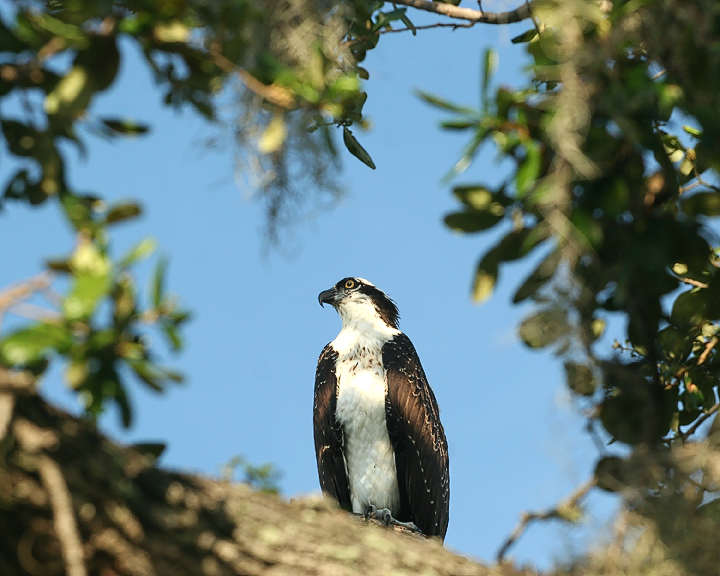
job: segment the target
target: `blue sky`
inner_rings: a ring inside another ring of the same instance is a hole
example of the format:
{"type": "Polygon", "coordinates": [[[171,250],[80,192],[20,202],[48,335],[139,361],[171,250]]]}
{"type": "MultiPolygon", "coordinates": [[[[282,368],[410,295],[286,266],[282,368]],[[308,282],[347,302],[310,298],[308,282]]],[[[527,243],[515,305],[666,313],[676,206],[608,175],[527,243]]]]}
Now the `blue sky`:
{"type": "MultiPolygon", "coordinates": [[[[161,108],[161,97],[133,50],[128,51],[117,88],[98,99],[91,112],[125,116],[153,125],[150,136],[110,143],[90,138],[88,161],[74,160],[69,177],[79,190],[96,191],[108,199],[139,198],[146,210],[140,221],[119,227],[113,237],[113,253],[120,254],[143,237],[153,236],[170,261],[168,286],[194,314],[186,330],[187,348],[179,357],[167,359],[186,373],[187,383],[158,396],[132,383],[136,426],[125,432],[112,411],[101,421],[105,431],[122,442],[163,440],[169,443],[163,466],[215,475],[237,453],[254,463],[272,462],[284,473],[281,488],[286,498],[318,491],[311,423],[314,372],[320,350],[337,334],[341,322],[332,308],[319,308],[317,294],[345,276],[361,276],[375,283],[399,303],[402,328],[413,340],[438,399],[449,444],[451,467],[451,513],[446,545],[457,552],[489,562],[524,510],[547,509],[589,476],[596,453],[577,410],[565,391],[560,364],[550,353],[530,352],[517,340],[516,325],[529,308],[509,306],[512,290],[530,269],[526,260],[503,269],[498,293],[483,307],[470,303],[469,289],[475,264],[494,238],[490,235],[459,236],[443,226],[442,216],[457,207],[448,187],[439,182],[458,157],[464,138],[438,130],[440,115],[412,94],[417,87],[472,106],[478,102],[482,50],[490,44],[500,49],[497,83],[520,84],[524,50],[508,41],[528,27],[522,24],[507,28],[484,26],[454,31],[446,29],[386,35],[364,64],[370,73],[365,111],[374,124],[370,133],[355,132],[374,159],[378,170],[372,171],[344,152],[342,178],[347,193],[333,208],[293,227],[281,250],[264,250],[262,204],[247,200],[247,190],[234,184],[232,147],[209,153],[202,141],[218,132],[187,111],[180,114],[161,108]]],[[[44,256],[68,253],[74,240],[54,205],[36,209],[8,204],[0,216],[0,243],[3,247],[0,287],[40,272],[44,256]]],[[[511,553],[516,560],[544,567],[600,537],[613,499],[597,494],[589,500],[596,517],[576,533],[549,525],[533,526],[511,553]]],[[[490,150],[458,182],[492,181],[501,175],[490,150]]],[[[42,385],[47,396],[75,411],[78,403],[54,371],[42,385]]],[[[140,268],[139,279],[146,281],[150,264],[140,268]]],[[[438,20],[420,15],[413,19],[419,24],[438,20]]]]}

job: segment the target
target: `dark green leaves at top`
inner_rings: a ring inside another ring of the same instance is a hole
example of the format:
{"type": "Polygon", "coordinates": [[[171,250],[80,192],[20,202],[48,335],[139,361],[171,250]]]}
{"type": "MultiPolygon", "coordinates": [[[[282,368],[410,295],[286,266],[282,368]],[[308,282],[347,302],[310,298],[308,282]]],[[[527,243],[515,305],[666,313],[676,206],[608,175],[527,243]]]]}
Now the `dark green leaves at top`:
{"type": "Polygon", "coordinates": [[[365,149],[361,146],[353,134],[347,127],[343,127],[343,141],[348,151],[365,164],[374,170],[376,167],[372,159],[365,149]]]}

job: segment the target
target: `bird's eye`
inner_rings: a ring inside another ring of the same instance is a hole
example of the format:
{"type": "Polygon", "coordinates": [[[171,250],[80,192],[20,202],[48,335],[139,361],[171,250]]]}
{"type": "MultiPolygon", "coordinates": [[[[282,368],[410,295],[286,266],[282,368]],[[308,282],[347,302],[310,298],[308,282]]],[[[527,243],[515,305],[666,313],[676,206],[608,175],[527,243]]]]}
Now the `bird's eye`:
{"type": "Polygon", "coordinates": [[[345,283],[345,288],[347,289],[351,289],[355,286],[355,282],[352,280],[347,280],[345,283]]]}

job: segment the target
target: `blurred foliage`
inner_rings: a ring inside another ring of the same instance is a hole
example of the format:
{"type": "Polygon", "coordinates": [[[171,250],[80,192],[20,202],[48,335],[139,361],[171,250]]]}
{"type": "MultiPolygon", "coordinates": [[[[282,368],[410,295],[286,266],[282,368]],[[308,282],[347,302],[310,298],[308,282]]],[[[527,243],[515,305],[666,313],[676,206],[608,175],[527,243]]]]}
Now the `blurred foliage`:
{"type": "Polygon", "coordinates": [[[404,9],[385,10],[383,1],[355,0],[340,4],[321,0],[215,0],[55,0],[44,2],[29,0],[6,4],[0,10],[0,136],[5,148],[3,171],[9,175],[0,192],[0,209],[10,202],[36,206],[52,202],[76,232],[76,244],[69,255],[46,264],[52,275],[31,279],[1,294],[0,313],[15,312],[31,320],[17,329],[17,322],[0,334],[0,361],[6,367],[44,374],[53,358],[63,360],[66,383],[78,393],[89,415],[100,415],[108,401],[117,404],[125,427],[133,421],[127,383],[131,375],[156,391],[183,378],[178,372],[160,365],[152,348],[152,331],[161,333],[172,351],[182,349],[180,329],[189,316],[165,290],[165,260],[157,263],[152,284],[144,294],[135,281],[134,265],[152,254],[155,242],[146,238],[126,255],[112,255],[110,233],[115,225],[138,217],[142,207],[134,200],[108,206],[99,193],[76,190],[69,178],[68,162],[87,156],[91,138],[117,139],[143,136],[152,126],[126,117],[121,109],[106,117],[93,114],[94,100],[113,87],[130,49],[136,48],[154,78],[163,103],[175,109],[190,109],[221,128],[228,97],[235,97],[233,133],[238,143],[238,165],[266,203],[270,240],[318,191],[339,195],[336,128],[349,152],[371,167],[375,165],[350,128],[365,126],[362,110],[366,97],[360,86],[369,73],[358,65],[378,42],[379,31],[398,21],[411,26],[404,9]],[[32,302],[39,292],[49,297],[40,309],[32,302]]]}
{"type": "Polygon", "coordinates": [[[238,468],[242,470],[243,476],[242,481],[255,489],[265,492],[277,494],[280,493],[279,482],[283,475],[272,463],[266,463],[259,465],[254,465],[247,461],[245,457],[241,455],[237,455],[232,458],[223,466],[222,472],[222,476],[227,482],[232,480],[238,468]]]}
{"type": "MultiPolygon", "coordinates": [[[[512,42],[524,45],[533,63],[528,70],[528,85],[517,88],[492,86],[492,50],[484,58],[481,108],[464,107],[437,95],[421,93],[423,100],[451,114],[442,127],[468,134],[470,140],[449,177],[462,175],[486,144],[494,145],[500,160],[510,161],[512,167],[501,182],[464,183],[453,188],[462,208],[444,218],[447,226],[464,234],[493,230],[499,239],[479,260],[471,294],[480,303],[491,296],[503,264],[532,254],[538,264],[514,293],[514,303],[531,301],[535,308],[519,327],[520,338],[532,349],[552,347],[563,360],[568,386],[585,405],[591,429],[602,429],[601,439],[630,447],[635,455],[625,460],[626,449],[603,448],[596,475],[609,467],[638,470],[637,454],[668,455],[642,483],[643,504],[631,499],[631,507],[663,518],[658,537],[674,539],[684,530],[678,523],[667,527],[668,511],[686,497],[692,471],[674,473],[673,449],[703,436],[718,409],[720,280],[716,225],[712,218],[720,215],[720,51],[720,4],[709,0],[657,0],[644,2],[569,0],[539,0],[533,3],[533,23],[512,42]],[[622,334],[611,348],[603,337],[608,328],[622,334]]],[[[697,506],[717,496],[717,479],[695,485],[688,519],[705,508],[697,506]]],[[[597,480],[604,489],[624,492],[629,485],[597,480]]]]}
{"type": "Polygon", "coordinates": [[[633,445],[668,446],[680,439],[717,404],[719,291],[718,250],[712,247],[712,217],[720,215],[720,189],[717,185],[720,156],[716,135],[720,130],[719,81],[720,10],[715,2],[690,2],[598,3],[578,0],[559,3],[549,1],[534,3],[535,27],[513,40],[525,44],[533,61],[528,86],[517,89],[499,87],[490,95],[493,57],[485,55],[483,108],[464,108],[435,95],[420,94],[426,101],[453,114],[443,127],[471,133],[471,140],[450,176],[464,172],[485,143],[494,143],[500,159],[510,159],[515,166],[501,183],[460,184],[453,190],[463,209],[446,216],[446,225],[463,233],[500,230],[500,239],[478,262],[473,297],[482,302],[491,295],[502,265],[534,253],[539,263],[515,292],[514,302],[535,301],[537,308],[520,326],[520,338],[531,348],[553,347],[564,357],[569,388],[596,401],[596,415],[611,438],[633,445]],[[616,353],[604,353],[596,343],[610,321],[625,324],[625,344],[615,343],[616,353]]]}
{"type": "MultiPolygon", "coordinates": [[[[422,92],[419,97],[450,114],[442,126],[470,137],[448,180],[460,178],[487,144],[512,167],[500,182],[458,182],[453,190],[460,207],[444,219],[447,227],[462,233],[495,232],[496,243],[478,260],[471,295],[479,303],[491,297],[504,264],[532,256],[536,265],[514,292],[513,301],[534,306],[518,328],[521,339],[532,349],[552,349],[562,359],[568,386],[587,409],[590,429],[601,429],[601,440],[625,445],[620,451],[604,445],[596,470],[597,486],[625,494],[629,514],[656,521],[652,537],[666,543],[684,538],[686,521],[660,525],[672,508],[714,526],[717,442],[688,442],[704,436],[719,407],[720,256],[712,219],[720,215],[720,5],[712,0],[534,0],[527,30],[513,39],[531,58],[525,87],[494,86],[495,52],[487,49],[483,59],[480,108],[462,106],[443,96],[422,92]],[[609,350],[606,333],[623,333],[609,350]],[[694,447],[705,451],[694,459],[687,455],[694,447]]],[[[0,137],[5,145],[2,205],[13,202],[35,206],[52,202],[77,233],[71,253],[46,265],[63,294],[54,292],[47,274],[0,293],[0,313],[22,311],[32,321],[0,334],[0,363],[42,375],[55,358],[63,359],[65,377],[92,416],[101,413],[109,401],[118,405],[125,426],[133,418],[126,381],[131,376],[156,390],[182,377],[159,363],[149,334],[160,332],[173,351],[183,347],[180,329],[189,316],[165,290],[165,260],[158,261],[149,290],[139,290],[132,269],[155,250],[153,241],[144,239],[126,255],[114,256],[109,236],[114,226],[140,215],[141,207],[135,200],[108,206],[99,194],[76,190],[68,178],[68,157],[88,154],[88,138],[139,138],[152,127],[125,117],[122,110],[106,118],[93,115],[94,99],[114,86],[129,46],[139,49],[166,106],[190,110],[219,125],[229,122],[225,112],[230,97],[238,167],[266,204],[270,237],[319,193],[339,194],[337,141],[371,169],[376,164],[356,134],[366,126],[363,61],[385,32],[397,25],[416,34],[406,8],[376,0],[213,0],[26,0],[0,8],[0,137]],[[50,306],[39,311],[27,298],[43,293],[50,306]]],[[[240,458],[248,483],[275,490],[278,475],[271,467],[250,465],[240,458]]],[[[690,572],[698,558],[673,552],[690,572]]]]}

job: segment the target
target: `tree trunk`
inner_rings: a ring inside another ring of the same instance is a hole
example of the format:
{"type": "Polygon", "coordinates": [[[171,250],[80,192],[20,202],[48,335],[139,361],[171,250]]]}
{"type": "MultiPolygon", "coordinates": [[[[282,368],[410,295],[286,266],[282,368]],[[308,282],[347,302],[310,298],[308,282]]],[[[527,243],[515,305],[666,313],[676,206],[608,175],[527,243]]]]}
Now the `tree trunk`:
{"type": "Polygon", "coordinates": [[[128,447],[122,447],[101,435],[92,424],[55,408],[27,389],[0,392],[0,571],[2,575],[132,576],[329,575],[391,574],[482,575],[516,573],[507,567],[490,569],[445,550],[438,539],[427,540],[367,523],[331,506],[319,498],[287,501],[278,496],[254,491],[247,486],[155,468],[152,457],[128,447]]]}

